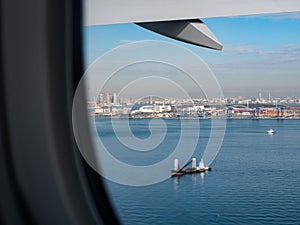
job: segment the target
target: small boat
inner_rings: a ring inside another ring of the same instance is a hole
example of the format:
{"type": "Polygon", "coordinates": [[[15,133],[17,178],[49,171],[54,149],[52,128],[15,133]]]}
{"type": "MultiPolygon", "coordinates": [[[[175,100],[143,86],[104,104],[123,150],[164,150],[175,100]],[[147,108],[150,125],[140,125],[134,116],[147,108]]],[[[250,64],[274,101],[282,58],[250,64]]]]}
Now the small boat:
{"type": "Polygon", "coordinates": [[[270,128],[268,131],[265,131],[269,134],[273,134],[277,132],[276,131],[270,128]]]}

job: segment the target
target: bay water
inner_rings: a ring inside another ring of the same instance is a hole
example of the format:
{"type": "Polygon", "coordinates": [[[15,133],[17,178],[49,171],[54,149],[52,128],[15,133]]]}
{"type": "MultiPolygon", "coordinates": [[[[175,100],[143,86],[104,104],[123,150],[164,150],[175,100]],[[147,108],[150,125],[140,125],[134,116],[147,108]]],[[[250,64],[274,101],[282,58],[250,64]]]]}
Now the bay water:
{"type": "MultiPolygon", "coordinates": [[[[213,171],[202,174],[190,174],[175,178],[171,176],[164,181],[156,184],[138,187],[123,185],[105,179],[107,190],[114,208],[122,223],[135,225],[154,224],[190,225],[195,224],[242,224],[300,224],[300,120],[252,120],[227,120],[225,136],[219,153],[211,165],[213,171]],[[277,131],[271,136],[265,132],[271,128],[277,131]]],[[[180,136],[180,120],[172,119],[165,119],[168,128],[166,136],[163,142],[155,151],[150,151],[145,158],[145,154],[129,150],[117,141],[109,119],[105,118],[96,118],[96,124],[101,140],[113,149],[111,154],[126,163],[134,165],[150,165],[167,157],[173,150],[180,136]]],[[[211,120],[201,120],[199,142],[193,156],[200,160],[204,149],[208,142],[211,129],[211,120]]],[[[131,132],[138,138],[147,138],[151,133],[149,129],[150,119],[130,119],[131,132]]],[[[170,163],[170,176],[173,165],[170,163]]]]}

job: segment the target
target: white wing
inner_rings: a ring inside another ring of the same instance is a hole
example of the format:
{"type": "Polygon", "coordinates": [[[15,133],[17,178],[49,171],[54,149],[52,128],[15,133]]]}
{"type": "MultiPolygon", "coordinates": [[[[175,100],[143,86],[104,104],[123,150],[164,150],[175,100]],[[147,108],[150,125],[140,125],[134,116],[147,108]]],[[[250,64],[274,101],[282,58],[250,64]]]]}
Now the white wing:
{"type": "Polygon", "coordinates": [[[225,17],[232,16],[262,14],[274,13],[293,12],[300,11],[300,0],[84,0],[84,24],[89,26],[94,25],[98,25],[124,23],[140,23],[139,25],[156,32],[176,39],[201,46],[221,50],[222,46],[212,33],[200,20],[196,21],[197,18],[225,17]],[[167,26],[169,31],[164,30],[167,26]]]}
{"type": "Polygon", "coordinates": [[[84,0],[85,12],[85,25],[97,25],[123,23],[132,23],[174,20],[179,20],[201,18],[221,17],[230,16],[261,14],[272,13],[291,12],[300,11],[300,0],[84,0]]]}

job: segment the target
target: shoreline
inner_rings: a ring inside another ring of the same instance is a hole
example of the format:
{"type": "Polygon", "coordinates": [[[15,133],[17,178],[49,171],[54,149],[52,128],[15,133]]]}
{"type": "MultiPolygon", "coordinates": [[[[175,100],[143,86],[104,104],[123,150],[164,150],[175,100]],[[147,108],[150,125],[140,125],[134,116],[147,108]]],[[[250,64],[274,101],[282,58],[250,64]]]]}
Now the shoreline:
{"type": "Polygon", "coordinates": [[[104,118],[123,119],[156,119],[175,120],[214,120],[300,120],[300,118],[295,117],[285,118],[227,118],[217,117],[205,118],[187,117],[177,117],[179,118],[173,117],[125,117],[113,116],[109,115],[111,116],[94,116],[94,118],[104,118]]]}

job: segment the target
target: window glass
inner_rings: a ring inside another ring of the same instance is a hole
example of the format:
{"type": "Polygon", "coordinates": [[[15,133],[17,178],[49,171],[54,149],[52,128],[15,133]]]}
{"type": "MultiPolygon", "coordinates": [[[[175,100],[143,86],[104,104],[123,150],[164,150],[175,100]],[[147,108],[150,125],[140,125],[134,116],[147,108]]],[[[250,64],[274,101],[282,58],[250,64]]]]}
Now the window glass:
{"type": "MultiPolygon", "coordinates": [[[[218,51],[197,46],[169,38],[145,29],[134,24],[120,24],[83,27],[84,39],[85,76],[89,117],[93,128],[91,133],[94,140],[96,162],[88,162],[103,178],[113,205],[123,224],[297,224],[300,220],[299,208],[300,200],[300,156],[299,152],[300,112],[300,38],[300,13],[289,13],[272,15],[216,18],[202,20],[223,44],[223,51],[218,51]]],[[[81,149],[83,156],[86,151],[81,149]]]]}

